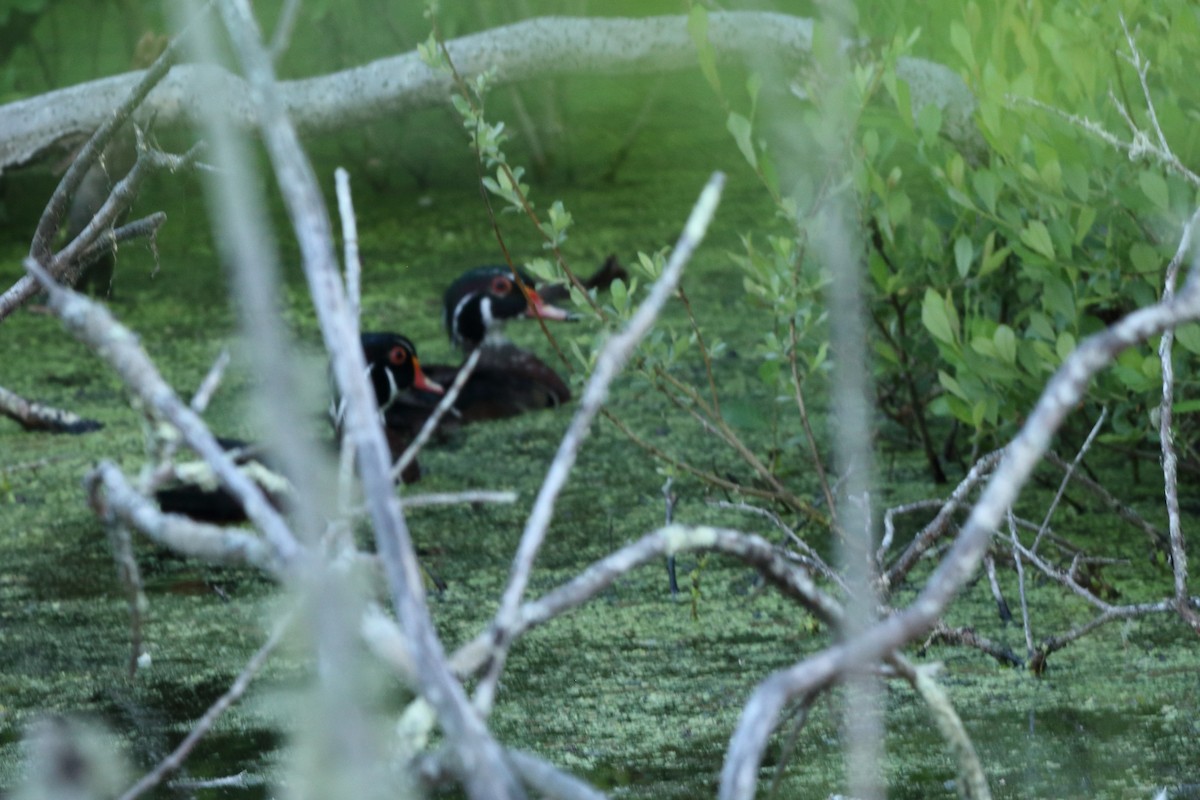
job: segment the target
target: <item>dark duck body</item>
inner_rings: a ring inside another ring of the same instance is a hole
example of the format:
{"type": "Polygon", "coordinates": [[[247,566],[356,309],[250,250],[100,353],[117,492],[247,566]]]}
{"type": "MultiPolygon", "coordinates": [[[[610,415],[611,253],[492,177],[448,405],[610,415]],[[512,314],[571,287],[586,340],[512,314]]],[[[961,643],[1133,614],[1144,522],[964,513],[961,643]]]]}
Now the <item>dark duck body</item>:
{"type": "MultiPolygon", "coordinates": [[[[383,412],[407,392],[417,389],[433,397],[442,392],[441,387],[429,380],[421,368],[414,345],[406,337],[392,333],[365,333],[361,338],[367,369],[367,375],[384,419],[383,412]]],[[[156,498],[164,512],[182,514],[201,521],[223,524],[240,522],[246,519],[245,511],[239,502],[216,482],[208,470],[195,470],[206,473],[202,481],[181,480],[156,492],[156,498]]],[[[272,504],[281,509],[286,507],[291,488],[285,477],[274,471],[260,446],[240,440],[218,438],[219,443],[265,492],[272,504]]],[[[390,429],[384,425],[393,460],[402,453],[412,438],[408,431],[390,429]]],[[[340,443],[345,405],[336,398],[331,404],[329,413],[340,443]]],[[[419,479],[420,470],[415,460],[404,472],[402,478],[406,483],[419,479]]]]}
{"type": "MultiPolygon", "coordinates": [[[[480,268],[467,272],[450,286],[444,296],[444,321],[452,341],[468,354],[481,346],[484,351],[470,379],[463,388],[455,407],[461,421],[499,419],[562,405],[571,399],[570,389],[558,373],[535,355],[494,334],[506,320],[522,316],[558,320],[572,320],[572,315],[553,304],[568,300],[571,292],[565,284],[553,284],[534,291],[532,277],[520,270],[521,286],[517,284],[512,270],[502,266],[480,268]]],[[[606,289],[616,279],[628,280],[628,274],[613,255],[609,257],[596,273],[582,283],[586,289],[606,289]]],[[[454,380],[459,368],[440,366],[430,368],[431,375],[444,384],[454,380]]]]}
{"type": "MultiPolygon", "coordinates": [[[[195,464],[198,469],[181,468],[187,477],[156,491],[155,497],[164,512],[184,515],[197,520],[217,524],[228,524],[246,521],[245,509],[236,498],[218,484],[216,477],[206,465],[195,464]],[[203,478],[193,479],[192,472],[203,473],[203,478]]],[[[246,473],[260,486],[270,503],[278,509],[285,509],[291,486],[282,475],[274,471],[268,459],[257,445],[242,440],[218,437],[217,441],[239,468],[246,473]]]]}
{"type": "MultiPolygon", "coordinates": [[[[533,278],[522,272],[520,278],[507,266],[487,266],[469,270],[452,283],[443,296],[443,319],[451,341],[468,355],[477,349],[481,350],[479,361],[459,394],[452,411],[442,419],[443,428],[478,421],[500,419],[560,405],[571,399],[570,389],[558,373],[533,354],[503,339],[498,332],[506,321],[522,317],[563,320],[572,318],[563,309],[545,302],[533,286],[533,278]]],[[[416,391],[385,412],[388,427],[418,431],[429,415],[438,400],[416,391]]],[[[426,368],[430,378],[443,386],[448,386],[457,378],[461,365],[430,365],[426,368]]]]}

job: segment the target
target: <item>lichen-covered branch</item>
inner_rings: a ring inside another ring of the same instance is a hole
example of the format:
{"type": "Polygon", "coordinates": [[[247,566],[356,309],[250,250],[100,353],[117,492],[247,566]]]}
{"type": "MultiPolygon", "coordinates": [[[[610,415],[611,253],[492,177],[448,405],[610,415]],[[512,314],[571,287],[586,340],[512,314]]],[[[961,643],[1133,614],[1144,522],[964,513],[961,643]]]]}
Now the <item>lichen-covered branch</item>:
{"type": "MultiPolygon", "coordinates": [[[[467,79],[494,67],[493,87],[569,73],[622,74],[693,68],[697,57],[684,15],[639,19],[546,17],[532,19],[450,40],[446,45],[458,69],[467,79]]],[[[414,51],[324,76],[278,84],[285,110],[300,129],[307,131],[335,130],[447,103],[452,79],[427,67],[414,51]]],[[[135,72],[83,84],[0,106],[0,172],[31,160],[63,139],[95,130],[142,77],[135,72]]],[[[197,86],[226,97],[225,111],[236,125],[249,129],[256,125],[257,106],[248,83],[221,68],[209,65],[190,64],[176,67],[149,97],[138,118],[154,118],[162,127],[202,121],[204,103],[197,86]]],[[[710,12],[708,37],[716,56],[731,59],[768,54],[801,64],[811,50],[812,20],[790,15],[760,12],[710,12]]],[[[942,105],[950,135],[969,135],[969,128],[949,123],[970,118],[971,95],[960,77],[948,67],[917,59],[904,59],[901,65],[911,86],[914,106],[932,102],[942,105]]]]}
{"type": "Polygon", "coordinates": [[[0,413],[16,421],[26,430],[42,430],[54,432],[77,434],[96,430],[102,427],[102,423],[96,421],[85,419],[69,411],[48,406],[28,400],[0,386],[0,413]]]}

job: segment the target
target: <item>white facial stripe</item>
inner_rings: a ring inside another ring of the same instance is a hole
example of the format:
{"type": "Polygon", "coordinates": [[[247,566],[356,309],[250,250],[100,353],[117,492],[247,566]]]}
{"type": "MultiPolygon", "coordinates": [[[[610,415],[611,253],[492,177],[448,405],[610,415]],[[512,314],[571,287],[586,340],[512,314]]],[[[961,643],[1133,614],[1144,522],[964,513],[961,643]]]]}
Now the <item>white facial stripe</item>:
{"type": "Polygon", "coordinates": [[[489,330],[492,326],[494,321],[492,310],[492,302],[491,298],[485,296],[480,303],[481,314],[485,330],[489,330]]]}
{"type": "Polygon", "coordinates": [[[474,295],[468,294],[461,299],[454,308],[451,320],[450,330],[452,337],[455,341],[460,341],[461,337],[459,333],[459,320],[462,312],[468,302],[474,295]]]}
{"type": "Polygon", "coordinates": [[[389,394],[385,402],[380,405],[380,409],[381,415],[397,398],[399,394],[399,389],[396,383],[394,373],[389,369],[385,369],[385,374],[387,378],[389,387],[389,394]]]}

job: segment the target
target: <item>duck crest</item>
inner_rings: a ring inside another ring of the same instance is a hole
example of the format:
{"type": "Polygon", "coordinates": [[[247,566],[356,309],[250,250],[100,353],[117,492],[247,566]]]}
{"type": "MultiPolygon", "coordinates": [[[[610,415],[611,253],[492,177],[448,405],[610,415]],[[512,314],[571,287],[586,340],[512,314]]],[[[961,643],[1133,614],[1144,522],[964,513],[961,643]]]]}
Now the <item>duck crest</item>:
{"type": "Polygon", "coordinates": [[[505,321],[521,316],[563,320],[570,318],[569,312],[546,303],[533,288],[534,278],[523,271],[512,269],[506,266],[486,266],[469,270],[454,281],[446,291],[443,298],[443,322],[453,343],[468,352],[482,344],[489,333],[498,330],[505,321]]]}
{"type": "MultiPolygon", "coordinates": [[[[365,332],[360,338],[366,365],[365,375],[372,387],[379,408],[381,421],[385,419],[385,412],[401,397],[412,388],[440,395],[444,391],[441,386],[429,379],[421,367],[415,345],[406,337],[392,332],[365,332]]],[[[330,406],[329,415],[336,432],[340,435],[344,421],[346,406],[345,400],[337,394],[336,387],[330,406]]]]}

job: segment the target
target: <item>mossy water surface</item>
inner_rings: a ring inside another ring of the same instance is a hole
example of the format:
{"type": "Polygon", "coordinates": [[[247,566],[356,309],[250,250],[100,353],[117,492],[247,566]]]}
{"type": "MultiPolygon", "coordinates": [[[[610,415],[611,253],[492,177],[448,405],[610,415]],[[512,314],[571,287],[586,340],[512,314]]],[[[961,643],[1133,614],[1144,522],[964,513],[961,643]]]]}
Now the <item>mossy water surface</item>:
{"type": "MultiPolygon", "coordinates": [[[[0,637],[1,703],[0,784],[11,788],[20,780],[22,728],[43,713],[91,714],[121,736],[121,748],[137,766],[148,766],[173,746],[264,639],[279,590],[252,570],[211,568],[136,542],[150,600],[144,638],[153,662],[129,680],[127,611],[104,532],[83,502],[81,476],[100,458],[113,458],[133,472],[142,464],[142,422],[116,379],[50,317],[22,312],[0,325],[0,359],[5,387],[105,423],[103,430],[79,438],[27,432],[0,420],[0,637]]],[[[661,564],[625,576],[588,606],[532,632],[514,648],[491,724],[503,743],[533,751],[623,797],[711,796],[728,741],[747,696],[760,679],[828,643],[829,634],[731,560],[682,555],[683,599],[671,600],[661,564]]],[[[997,797],[1146,797],[1156,785],[1172,786],[1181,798],[1200,777],[1200,670],[1193,641],[1166,616],[1109,626],[1055,656],[1040,680],[964,649],[933,648],[927,656],[946,662],[942,679],[976,741],[997,797]]],[[[561,198],[578,220],[565,254],[584,273],[613,251],[624,260],[672,243],[711,165],[731,171],[719,218],[684,280],[700,320],[730,345],[714,367],[731,421],[756,449],[778,443],[771,422],[783,407],[758,380],[752,349],[760,334],[727,251],[739,248],[738,235],[770,224],[772,209],[721,133],[658,126],[650,134],[673,145],[671,158],[640,150],[614,183],[589,179],[603,159],[580,145],[575,154],[576,181],[537,185],[538,197],[561,198]]],[[[430,605],[448,649],[475,636],[493,612],[530,505],[569,419],[570,408],[465,430],[435,444],[421,457],[426,475],[417,489],[510,488],[520,493],[517,504],[413,510],[409,521],[428,568],[448,583],[430,605]]],[[[237,358],[236,321],[194,189],[160,189],[172,220],[160,239],[160,266],[136,246],[122,256],[112,309],[137,332],[169,381],[185,394],[194,388],[222,347],[234,348],[235,364],[207,416],[216,432],[253,437],[255,426],[244,410],[252,379],[237,358]]],[[[456,359],[439,327],[441,289],[462,268],[499,260],[490,223],[470,180],[474,170],[460,169],[462,180],[358,194],[364,274],[363,327],[401,330],[417,341],[426,362],[456,359]]],[[[557,586],[594,560],[663,523],[661,466],[604,421],[597,422],[567,485],[529,591],[535,596],[557,586]]],[[[286,727],[279,706],[308,679],[310,664],[301,649],[274,658],[246,702],[229,712],[187,767],[190,777],[270,773],[286,727]]],[[[893,797],[952,797],[954,770],[920,701],[905,686],[887,687],[887,774],[893,797]]],[[[747,482],[753,477],[732,453],[631,375],[616,384],[610,408],[655,445],[704,468],[747,482]]],[[[1138,535],[1085,506],[1060,514],[1057,531],[1080,542],[1133,560],[1106,573],[1126,599],[1162,597],[1168,586],[1163,568],[1147,564],[1138,535]]],[[[780,796],[825,796],[843,787],[837,692],[813,711],[784,772],[780,796]]],[[[292,248],[285,244],[285,316],[319,379],[323,367],[314,320],[292,248]]],[[[1023,652],[1020,630],[998,624],[985,581],[973,584],[948,617],[1023,652]]],[[[727,525],[777,536],[760,521],[707,505],[716,495],[681,477],[676,521],[727,525]]],[[[883,459],[880,504],[937,495],[914,456],[899,452],[883,459]]],[[[1085,605],[1034,579],[1030,597],[1035,620],[1050,634],[1089,617],[1085,605]]],[[[520,257],[539,254],[541,244],[522,221],[502,214],[507,242],[520,257]]],[[[509,334],[551,359],[534,325],[512,325],[509,334]]],[[[15,232],[4,248],[4,280],[14,278],[22,244],[15,232]]],[[[798,452],[789,453],[792,481],[806,491],[814,487],[798,452]]],[[[769,751],[764,791],[789,730],[786,724],[769,751]]],[[[703,389],[707,382],[701,362],[679,367],[703,389]]],[[[328,435],[316,406],[306,436],[328,435]]],[[[683,312],[674,307],[663,324],[681,324],[683,312]]],[[[1027,497],[1031,515],[1047,498],[1027,497]]],[[[1002,575],[1011,600],[1016,580],[1002,575]]]]}

